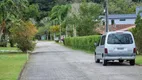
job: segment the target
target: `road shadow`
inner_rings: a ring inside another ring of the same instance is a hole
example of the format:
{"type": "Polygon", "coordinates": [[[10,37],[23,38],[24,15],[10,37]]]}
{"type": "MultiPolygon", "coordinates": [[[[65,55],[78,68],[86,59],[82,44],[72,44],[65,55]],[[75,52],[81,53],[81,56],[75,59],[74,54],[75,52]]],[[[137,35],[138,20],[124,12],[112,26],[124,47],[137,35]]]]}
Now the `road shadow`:
{"type": "Polygon", "coordinates": [[[108,62],[107,66],[130,66],[128,62],[122,62],[124,63],[116,62],[108,62]]]}
{"type": "MultiPolygon", "coordinates": [[[[125,61],[122,63],[116,61],[112,62],[114,61],[109,61],[107,64],[107,66],[132,66],[128,63],[130,62],[125,61]]],[[[102,61],[100,63],[102,66],[102,61]]]]}

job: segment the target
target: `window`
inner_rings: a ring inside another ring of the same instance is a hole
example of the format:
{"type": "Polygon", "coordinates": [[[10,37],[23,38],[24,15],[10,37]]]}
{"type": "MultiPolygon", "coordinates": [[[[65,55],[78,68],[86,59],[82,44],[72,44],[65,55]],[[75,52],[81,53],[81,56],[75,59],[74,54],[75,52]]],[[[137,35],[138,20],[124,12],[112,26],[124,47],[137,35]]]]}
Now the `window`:
{"type": "Polygon", "coordinates": [[[120,21],[126,21],[126,19],[120,19],[120,21]]]}
{"type": "Polygon", "coordinates": [[[114,20],[111,20],[111,25],[114,25],[114,20]]]}
{"type": "Polygon", "coordinates": [[[105,44],[105,40],[106,36],[102,36],[100,45],[104,45],[105,44]]]}
{"type": "Polygon", "coordinates": [[[110,44],[132,44],[133,42],[132,38],[130,34],[128,34],[124,33],[126,34],[122,33],[121,34],[119,33],[120,34],[116,33],[115,34],[111,34],[108,36],[108,40],[107,43],[110,44]]]}

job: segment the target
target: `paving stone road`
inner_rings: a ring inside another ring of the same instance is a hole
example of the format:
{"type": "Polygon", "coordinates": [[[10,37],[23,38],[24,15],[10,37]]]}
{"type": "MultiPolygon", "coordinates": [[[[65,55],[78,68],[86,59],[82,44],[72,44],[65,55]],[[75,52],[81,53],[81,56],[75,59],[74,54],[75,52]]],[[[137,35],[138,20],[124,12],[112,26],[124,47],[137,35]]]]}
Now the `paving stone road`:
{"type": "Polygon", "coordinates": [[[60,45],[53,42],[38,42],[35,50],[34,53],[32,53],[28,62],[25,69],[24,70],[20,79],[21,80],[142,80],[142,67],[138,66],[130,66],[130,65],[126,63],[122,64],[116,63],[109,63],[109,65],[107,66],[102,66],[102,64],[100,63],[95,63],[94,61],[94,57],[92,54],[88,54],[82,51],[74,50],[70,49],[60,45]]]}

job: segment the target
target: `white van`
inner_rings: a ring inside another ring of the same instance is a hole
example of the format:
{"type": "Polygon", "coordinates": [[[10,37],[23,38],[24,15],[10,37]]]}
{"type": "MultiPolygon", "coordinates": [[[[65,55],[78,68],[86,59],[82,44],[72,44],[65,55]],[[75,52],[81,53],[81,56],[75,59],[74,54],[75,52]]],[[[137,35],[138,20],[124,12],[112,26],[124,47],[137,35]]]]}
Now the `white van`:
{"type": "Polygon", "coordinates": [[[114,32],[109,32],[101,36],[101,38],[99,42],[100,43],[95,43],[96,48],[95,53],[95,62],[97,63],[101,62],[99,61],[102,60],[103,65],[106,66],[108,61],[120,60],[118,61],[121,63],[125,60],[129,61],[130,65],[135,65],[136,48],[136,47],[135,43],[134,38],[131,32],[127,31],[112,31],[114,32]]]}

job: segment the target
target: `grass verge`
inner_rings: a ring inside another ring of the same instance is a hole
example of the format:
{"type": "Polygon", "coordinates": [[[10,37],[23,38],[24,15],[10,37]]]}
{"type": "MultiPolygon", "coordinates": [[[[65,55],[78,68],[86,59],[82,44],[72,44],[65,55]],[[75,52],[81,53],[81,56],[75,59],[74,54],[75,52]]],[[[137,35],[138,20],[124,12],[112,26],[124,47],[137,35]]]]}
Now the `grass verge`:
{"type": "Polygon", "coordinates": [[[0,47],[0,50],[18,50],[18,48],[16,47],[0,47]]]}
{"type": "Polygon", "coordinates": [[[142,55],[137,55],[136,58],[136,64],[141,65],[142,65],[142,55]]]}
{"type": "Polygon", "coordinates": [[[17,80],[21,70],[23,67],[23,66],[27,60],[27,55],[24,53],[0,53],[0,80],[17,80]]]}

